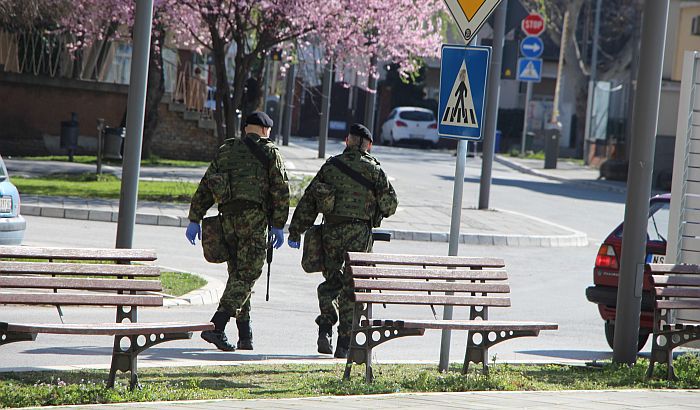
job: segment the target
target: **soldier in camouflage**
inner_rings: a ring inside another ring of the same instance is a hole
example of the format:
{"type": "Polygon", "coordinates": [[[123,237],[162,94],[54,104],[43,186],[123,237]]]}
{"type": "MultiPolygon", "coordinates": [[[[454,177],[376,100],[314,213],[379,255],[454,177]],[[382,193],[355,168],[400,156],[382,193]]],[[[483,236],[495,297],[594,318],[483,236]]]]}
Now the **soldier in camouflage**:
{"type": "Polygon", "coordinates": [[[307,188],[294,213],[289,230],[289,247],[299,248],[302,234],[313,225],[317,215],[327,203],[314,194],[328,189],[317,189],[319,184],[329,184],[333,192],[332,209],[325,210],[322,231],[325,268],[322,272],[325,280],[317,288],[320,313],[316,320],[319,330],[317,345],[319,353],[332,354],[332,327],[338,322],[338,337],[334,357],[346,358],[349,350],[353,313],[353,287],[350,275],[344,268],[344,257],[346,252],[370,252],[372,245],[372,228],[379,226],[381,218],[393,215],[398,204],[395,191],[377,160],[368,153],[373,140],[370,131],[360,124],[353,124],[346,139],[346,148],[342,154],[330,159],[323,165],[307,188]],[[368,188],[351,177],[342,164],[373,184],[368,188]],[[339,166],[334,163],[338,160],[343,163],[339,166]]]}
{"type": "Polygon", "coordinates": [[[201,230],[200,223],[209,208],[217,204],[224,234],[230,257],[227,261],[229,277],[218,308],[211,320],[216,330],[202,332],[202,338],[224,351],[236,350],[228,341],[224,330],[231,317],[235,317],[239,335],[237,348],[241,350],[252,350],[252,332],[250,324],[250,299],[253,286],[261,274],[266,255],[268,225],[270,227],[274,247],[278,248],[284,243],[283,230],[289,213],[289,192],[288,179],[282,157],[277,148],[268,138],[273,123],[269,116],[261,112],[255,112],[246,118],[245,137],[226,140],[209,166],[192,199],[188,217],[190,222],[185,235],[193,245],[197,236],[201,241],[201,230]]]}

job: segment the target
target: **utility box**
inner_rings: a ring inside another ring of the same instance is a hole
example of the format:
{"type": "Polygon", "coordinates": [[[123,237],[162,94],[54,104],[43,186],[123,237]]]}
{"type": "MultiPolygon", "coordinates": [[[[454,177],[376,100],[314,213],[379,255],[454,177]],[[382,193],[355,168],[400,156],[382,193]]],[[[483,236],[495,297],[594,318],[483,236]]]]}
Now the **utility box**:
{"type": "Polygon", "coordinates": [[[545,152],[544,169],[557,169],[557,161],[559,153],[559,142],[561,135],[561,130],[562,128],[561,123],[548,123],[545,127],[544,138],[545,136],[545,152]]]}
{"type": "Polygon", "coordinates": [[[71,115],[71,120],[67,121],[61,121],[60,138],[60,148],[68,150],[69,159],[72,163],[73,159],[73,155],[78,146],[79,126],[77,119],[77,113],[73,112],[71,115]]]}

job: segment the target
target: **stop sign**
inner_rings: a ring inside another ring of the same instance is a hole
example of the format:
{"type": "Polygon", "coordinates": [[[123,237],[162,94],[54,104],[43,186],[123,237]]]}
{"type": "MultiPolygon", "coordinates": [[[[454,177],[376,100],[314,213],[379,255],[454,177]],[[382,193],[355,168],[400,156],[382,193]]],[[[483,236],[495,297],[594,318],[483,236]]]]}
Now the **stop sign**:
{"type": "Polygon", "coordinates": [[[522,21],[521,25],[523,32],[530,36],[537,36],[541,35],[545,28],[544,19],[540,14],[535,13],[531,13],[524,19],[522,21]]]}

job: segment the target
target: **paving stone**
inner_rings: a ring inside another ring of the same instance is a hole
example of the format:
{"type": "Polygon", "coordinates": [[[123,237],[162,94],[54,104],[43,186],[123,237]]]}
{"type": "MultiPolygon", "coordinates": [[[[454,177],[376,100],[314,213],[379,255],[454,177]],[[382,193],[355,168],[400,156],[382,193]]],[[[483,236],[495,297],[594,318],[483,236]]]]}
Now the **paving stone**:
{"type": "Polygon", "coordinates": [[[162,226],[170,226],[179,227],[180,225],[180,218],[171,216],[163,215],[159,215],[157,218],[157,225],[162,226]]]}
{"type": "Polygon", "coordinates": [[[136,214],[135,222],[136,224],[151,225],[158,225],[158,215],[148,214],[136,214]]]}
{"type": "Polygon", "coordinates": [[[65,212],[63,208],[53,207],[42,207],[41,210],[41,216],[43,217],[47,217],[64,218],[65,212]]]}
{"type": "Polygon", "coordinates": [[[112,222],[112,211],[91,210],[90,209],[88,219],[94,221],[112,222]]]}
{"type": "Polygon", "coordinates": [[[67,219],[69,219],[88,220],[89,216],[89,210],[87,209],[73,209],[69,208],[64,210],[65,211],[64,216],[67,219]]]}
{"type": "Polygon", "coordinates": [[[41,208],[40,206],[28,205],[24,205],[26,204],[22,202],[20,212],[22,215],[33,216],[40,216],[41,214],[41,208]]]}
{"type": "Polygon", "coordinates": [[[431,233],[429,232],[424,232],[418,231],[420,232],[413,232],[413,235],[412,240],[417,241],[430,241],[431,239],[431,233]]]}

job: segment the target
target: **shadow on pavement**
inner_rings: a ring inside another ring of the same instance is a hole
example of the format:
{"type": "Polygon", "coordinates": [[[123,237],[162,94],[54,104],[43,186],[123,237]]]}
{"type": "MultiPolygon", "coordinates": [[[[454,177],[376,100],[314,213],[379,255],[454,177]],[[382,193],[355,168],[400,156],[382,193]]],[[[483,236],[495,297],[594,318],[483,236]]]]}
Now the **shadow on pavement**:
{"type": "MultiPolygon", "coordinates": [[[[138,355],[140,359],[147,360],[169,361],[178,360],[193,360],[217,362],[226,361],[239,362],[273,360],[308,360],[327,359],[331,356],[323,355],[296,355],[274,354],[264,354],[229,352],[225,352],[219,351],[214,348],[210,349],[174,348],[159,348],[153,347],[138,355]]],[[[20,353],[43,355],[80,356],[103,356],[108,359],[112,356],[112,347],[79,346],[77,347],[61,347],[34,349],[29,349],[20,353]]]]}
{"type": "MultiPolygon", "coordinates": [[[[495,178],[491,180],[493,185],[506,186],[520,188],[551,195],[568,197],[575,199],[580,199],[612,203],[625,204],[625,198],[624,194],[598,189],[594,187],[582,187],[574,181],[567,183],[527,181],[512,179],[495,178]]],[[[480,179],[468,177],[464,179],[466,183],[480,183],[480,179]]],[[[436,175],[441,179],[449,181],[454,181],[454,176],[436,175]]]]}

